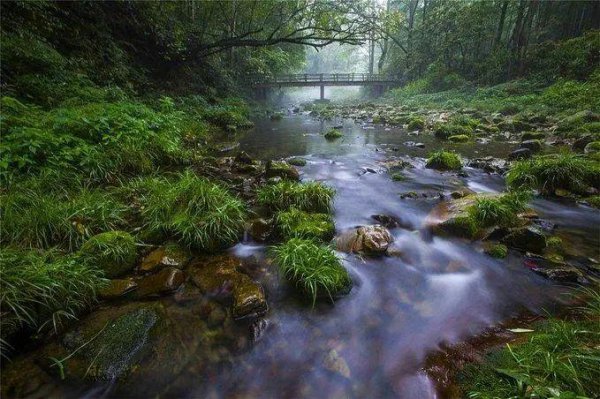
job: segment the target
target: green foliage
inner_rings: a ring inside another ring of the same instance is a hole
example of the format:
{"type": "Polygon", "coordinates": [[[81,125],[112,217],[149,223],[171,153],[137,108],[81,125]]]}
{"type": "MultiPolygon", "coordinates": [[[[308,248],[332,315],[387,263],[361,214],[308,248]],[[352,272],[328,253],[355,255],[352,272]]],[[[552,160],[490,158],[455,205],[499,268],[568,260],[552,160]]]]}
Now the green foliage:
{"type": "Polygon", "coordinates": [[[406,180],[406,178],[404,174],[400,172],[396,172],[391,175],[392,180],[395,181],[402,181],[406,180]]]}
{"type": "Polygon", "coordinates": [[[176,175],[171,179],[163,177],[153,177],[137,180],[132,185],[133,190],[137,192],[144,207],[140,212],[146,228],[151,233],[161,235],[173,235],[186,246],[208,251],[214,251],[228,246],[237,241],[243,230],[245,215],[245,208],[243,203],[219,185],[197,176],[189,170],[176,175]]]}
{"type": "Polygon", "coordinates": [[[127,211],[127,207],[110,194],[102,191],[85,189],[71,192],[45,192],[36,184],[43,184],[42,180],[24,182],[20,189],[13,189],[2,196],[1,207],[3,223],[2,242],[17,246],[26,247],[49,248],[53,246],[59,246],[70,251],[79,247],[86,238],[103,231],[115,229],[124,224],[127,211]]]}
{"type": "Polygon", "coordinates": [[[301,167],[306,165],[307,163],[307,162],[304,158],[294,157],[295,158],[288,159],[287,162],[288,164],[301,167]]]}
{"type": "Polygon", "coordinates": [[[135,240],[129,233],[122,231],[107,231],[93,236],[82,245],[79,253],[81,258],[89,264],[93,264],[104,272],[104,275],[109,278],[113,278],[125,273],[133,268],[137,256],[135,240]]]}
{"type": "MultiPolygon", "coordinates": [[[[1,322],[3,342],[7,336],[24,328],[34,331],[50,327],[58,330],[64,321],[75,319],[79,313],[94,302],[97,289],[104,283],[101,271],[75,256],[66,256],[55,250],[44,251],[9,248],[1,248],[0,253],[0,281],[2,288],[0,299],[0,307],[3,313],[1,322]]],[[[2,347],[2,355],[6,356],[6,348],[2,347]]]]}
{"type": "Polygon", "coordinates": [[[464,143],[469,141],[470,139],[471,138],[467,135],[454,135],[449,137],[448,136],[448,141],[456,143],[464,143]]]}
{"type": "Polygon", "coordinates": [[[439,123],[435,124],[433,128],[435,137],[441,139],[448,139],[453,136],[464,136],[468,137],[472,134],[473,130],[470,126],[464,126],[460,124],[452,122],[445,123],[439,123]]]}
{"type": "Polygon", "coordinates": [[[501,226],[512,226],[517,220],[517,214],[525,210],[527,202],[531,199],[531,194],[527,192],[513,192],[508,194],[492,197],[479,197],[475,200],[475,204],[468,208],[469,215],[473,218],[478,225],[482,227],[486,227],[498,225],[501,226]]]}
{"type": "Polygon", "coordinates": [[[495,244],[488,249],[487,248],[486,253],[495,258],[501,259],[506,257],[508,253],[508,249],[506,245],[502,244],[495,244]]]}
{"type": "Polygon", "coordinates": [[[594,195],[596,196],[592,196],[585,198],[585,201],[593,207],[596,208],[600,209],[600,195],[594,195]]]}
{"type": "Polygon", "coordinates": [[[329,129],[324,135],[324,137],[328,140],[334,140],[343,137],[343,133],[339,130],[337,129],[329,129]]]}
{"type": "Polygon", "coordinates": [[[462,169],[462,163],[460,157],[455,153],[442,150],[431,153],[426,163],[426,167],[435,169],[440,170],[458,170],[462,169]]]}
{"type": "Polygon", "coordinates": [[[412,130],[416,130],[423,129],[425,125],[425,121],[424,118],[417,116],[411,118],[408,124],[407,129],[412,130]]]}
{"type": "Polygon", "coordinates": [[[553,194],[555,190],[562,189],[577,193],[584,193],[588,186],[596,187],[600,186],[600,164],[596,161],[590,160],[572,153],[566,152],[561,152],[563,153],[536,157],[530,160],[519,161],[512,166],[507,175],[507,183],[510,187],[517,188],[531,188],[538,189],[546,193],[553,194]]]}
{"type": "Polygon", "coordinates": [[[293,207],[306,212],[315,212],[328,213],[332,208],[332,201],[335,194],[335,190],[319,182],[301,183],[287,181],[283,181],[276,184],[263,187],[258,191],[258,201],[263,205],[275,210],[285,210],[293,207]]]}
{"type": "Polygon", "coordinates": [[[520,344],[508,345],[502,350],[493,352],[487,356],[484,363],[467,365],[459,379],[460,384],[464,391],[469,392],[469,398],[558,398],[595,397],[600,390],[600,373],[597,343],[600,332],[600,325],[598,321],[600,305],[600,294],[594,290],[587,290],[591,296],[590,303],[583,307],[584,319],[568,321],[552,319],[534,325],[535,332],[531,333],[529,340],[520,344]]]}
{"type": "Polygon", "coordinates": [[[352,283],[348,274],[331,248],[320,246],[313,241],[293,238],[283,244],[278,246],[273,249],[278,266],[288,279],[294,283],[299,289],[304,294],[314,303],[320,297],[327,297],[333,301],[334,297],[344,291],[349,291],[352,283]]]}
{"type": "Polygon", "coordinates": [[[290,210],[278,212],[276,216],[276,224],[284,239],[296,238],[311,239],[319,241],[328,241],[332,239],[335,231],[333,220],[330,215],[322,213],[309,213],[301,211],[295,208],[290,208],[290,210]]]}

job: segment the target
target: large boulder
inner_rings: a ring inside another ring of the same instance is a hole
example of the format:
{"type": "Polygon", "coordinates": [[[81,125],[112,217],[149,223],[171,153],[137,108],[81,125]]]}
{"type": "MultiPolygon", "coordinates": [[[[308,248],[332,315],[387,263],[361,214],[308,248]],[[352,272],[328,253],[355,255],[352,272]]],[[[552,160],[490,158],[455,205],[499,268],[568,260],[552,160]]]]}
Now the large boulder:
{"type": "Polygon", "coordinates": [[[196,258],[187,269],[193,283],[201,289],[204,294],[223,300],[232,299],[232,311],[234,318],[238,319],[262,316],[267,312],[268,307],[263,288],[259,283],[253,281],[247,274],[243,273],[240,259],[225,255],[196,258]]]}
{"type": "Polygon", "coordinates": [[[530,251],[536,253],[540,253],[547,247],[546,238],[542,231],[538,227],[530,226],[526,226],[513,229],[502,239],[502,242],[508,246],[526,251],[530,251]]]}
{"type": "Polygon", "coordinates": [[[267,178],[279,177],[283,179],[295,180],[296,181],[300,180],[300,175],[298,171],[291,165],[284,161],[277,161],[271,160],[267,162],[266,167],[265,173],[267,178]]]}
{"type": "Polygon", "coordinates": [[[340,251],[351,253],[362,253],[375,255],[385,253],[389,246],[393,242],[393,238],[389,231],[384,227],[380,225],[371,225],[369,226],[362,226],[348,231],[342,234],[335,239],[336,249],[340,251]]]}

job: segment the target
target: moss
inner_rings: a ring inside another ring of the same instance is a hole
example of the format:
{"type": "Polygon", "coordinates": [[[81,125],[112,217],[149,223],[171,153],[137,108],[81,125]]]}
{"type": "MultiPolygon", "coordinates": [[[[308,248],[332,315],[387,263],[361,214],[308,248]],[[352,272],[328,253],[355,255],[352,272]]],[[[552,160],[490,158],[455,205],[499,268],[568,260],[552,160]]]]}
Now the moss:
{"type": "Polygon", "coordinates": [[[600,152],[600,141],[593,141],[585,146],[584,152],[587,154],[591,153],[595,153],[600,152]]]}
{"type": "Polygon", "coordinates": [[[469,126],[465,126],[457,124],[450,122],[445,123],[438,123],[433,127],[435,137],[439,139],[448,139],[450,136],[461,135],[471,136],[473,132],[473,128],[469,126]]]}
{"type": "Polygon", "coordinates": [[[459,156],[455,153],[442,150],[432,153],[431,153],[426,163],[426,167],[439,170],[458,170],[462,169],[462,164],[459,156]]]}
{"type": "Polygon", "coordinates": [[[554,236],[553,237],[547,238],[546,242],[548,247],[559,249],[562,247],[562,240],[560,237],[554,236]]]}
{"type": "Polygon", "coordinates": [[[502,244],[496,244],[485,250],[487,251],[485,252],[492,257],[501,259],[506,257],[508,253],[508,249],[506,245],[502,244]]]}
{"type": "Polygon", "coordinates": [[[286,211],[278,212],[276,218],[277,227],[285,240],[292,238],[296,238],[313,239],[319,241],[328,241],[332,239],[335,231],[333,220],[330,215],[321,213],[312,214],[301,211],[295,208],[292,208],[286,211]]]}
{"type": "Polygon", "coordinates": [[[117,277],[133,269],[137,257],[135,240],[129,233],[121,231],[111,231],[95,235],[83,244],[80,250],[80,255],[87,263],[96,265],[99,268],[104,271],[106,277],[111,278],[117,277]]]}
{"type": "Polygon", "coordinates": [[[335,140],[335,139],[343,137],[343,133],[337,129],[329,129],[324,135],[324,137],[328,140],[335,140]]]}
{"type": "Polygon", "coordinates": [[[480,228],[474,218],[469,215],[461,215],[456,217],[449,219],[437,226],[437,229],[442,232],[453,236],[472,239],[475,238],[480,228]]]}
{"type": "Polygon", "coordinates": [[[304,184],[286,181],[283,181],[276,184],[265,186],[258,191],[258,202],[274,210],[285,210],[293,207],[305,212],[316,212],[327,213],[331,210],[333,198],[335,194],[335,190],[319,182],[304,183],[304,184]]]}
{"type": "Polygon", "coordinates": [[[405,181],[406,179],[405,175],[402,173],[398,172],[391,174],[391,179],[394,181],[405,181]]]}
{"type": "Polygon", "coordinates": [[[290,165],[302,167],[306,165],[307,163],[307,161],[303,158],[296,157],[294,158],[288,159],[287,161],[290,165]]]}
{"type": "Polygon", "coordinates": [[[534,140],[541,140],[545,139],[545,133],[541,132],[526,132],[521,135],[521,141],[534,140]]]}
{"type": "Polygon", "coordinates": [[[584,110],[576,113],[565,118],[560,121],[557,127],[557,132],[566,133],[576,130],[577,128],[584,127],[587,123],[600,122],[600,115],[588,110],[584,110]]]}
{"type": "Polygon", "coordinates": [[[471,138],[467,135],[454,135],[449,137],[448,136],[448,141],[456,143],[461,143],[468,142],[470,139],[471,138]]]}
{"type": "Polygon", "coordinates": [[[596,196],[592,196],[585,198],[585,201],[590,205],[595,208],[596,208],[600,209],[600,195],[594,195],[596,196]]]}
{"type": "Polygon", "coordinates": [[[418,116],[410,118],[407,128],[410,130],[418,130],[423,129],[425,125],[425,119],[421,117],[418,116]]]}
{"type": "Polygon", "coordinates": [[[276,258],[276,262],[283,273],[299,290],[306,298],[314,303],[319,298],[327,298],[332,300],[337,296],[350,290],[352,282],[347,272],[331,248],[317,245],[314,241],[294,238],[273,249],[276,258]]]}
{"type": "Polygon", "coordinates": [[[488,227],[492,226],[509,227],[514,226],[518,219],[517,214],[525,210],[526,204],[530,199],[530,194],[527,192],[513,192],[511,193],[493,197],[479,197],[475,199],[475,203],[467,208],[467,211],[479,227],[488,227]]]}
{"type": "Polygon", "coordinates": [[[88,365],[88,375],[94,379],[111,381],[124,376],[134,365],[137,357],[147,343],[150,332],[158,320],[158,315],[155,310],[150,307],[145,307],[123,315],[112,321],[95,337],[85,337],[88,339],[93,338],[87,345],[83,347],[81,355],[88,365]]]}

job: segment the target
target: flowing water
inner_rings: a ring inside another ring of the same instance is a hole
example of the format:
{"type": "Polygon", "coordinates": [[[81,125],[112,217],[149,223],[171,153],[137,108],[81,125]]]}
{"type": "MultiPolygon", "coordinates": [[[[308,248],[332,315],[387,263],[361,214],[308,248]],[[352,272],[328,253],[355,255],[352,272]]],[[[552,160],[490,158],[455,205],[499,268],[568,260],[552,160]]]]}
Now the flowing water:
{"type": "MultiPolygon", "coordinates": [[[[426,215],[440,201],[438,193],[448,194],[460,187],[467,187],[477,192],[499,192],[504,190],[503,177],[466,167],[467,177],[425,169],[423,157],[440,145],[430,134],[414,135],[401,129],[362,125],[349,120],[343,120],[343,138],[329,143],[321,134],[335,123],[318,121],[306,115],[288,115],[281,121],[257,120],[255,128],[241,136],[241,149],[259,160],[302,155],[309,163],[300,169],[303,181],[318,180],[336,188],[335,219],[337,232],[359,225],[376,223],[370,216],[377,214],[391,215],[402,221],[404,227],[391,230],[400,255],[376,258],[339,254],[355,282],[352,291],[332,304],[322,303],[312,309],[301,302],[268,262],[264,245],[248,241],[238,244],[229,252],[258,264],[254,275],[265,287],[270,309],[262,324],[263,334],[253,344],[223,360],[212,362],[204,347],[198,345],[201,333],[194,324],[184,324],[170,332],[186,351],[182,358],[175,349],[171,361],[154,367],[152,372],[131,382],[126,395],[201,398],[223,397],[232,398],[435,398],[434,384],[422,370],[426,356],[443,345],[455,343],[480,333],[488,327],[525,312],[539,313],[555,309],[564,290],[523,267],[522,255],[512,251],[507,259],[497,260],[484,254],[479,244],[463,240],[430,236],[422,228],[426,215]],[[394,182],[384,168],[384,162],[395,159],[411,160],[417,167],[405,170],[406,181],[394,182]],[[417,199],[401,199],[400,194],[409,191],[420,193],[417,199]],[[425,143],[425,148],[406,145],[408,141],[425,143]]],[[[534,205],[541,217],[558,224],[557,232],[577,257],[597,257],[600,216],[598,212],[583,206],[539,200],[534,205]]],[[[451,144],[447,145],[465,157],[506,156],[516,145],[504,142],[491,142],[486,144],[451,144]]],[[[187,310],[169,297],[161,302],[181,317],[187,310]]],[[[98,397],[102,389],[87,392],[88,397],[98,397]]],[[[247,327],[239,327],[237,334],[247,334],[247,327]]],[[[104,389],[104,395],[112,396],[114,391],[104,389]]]]}

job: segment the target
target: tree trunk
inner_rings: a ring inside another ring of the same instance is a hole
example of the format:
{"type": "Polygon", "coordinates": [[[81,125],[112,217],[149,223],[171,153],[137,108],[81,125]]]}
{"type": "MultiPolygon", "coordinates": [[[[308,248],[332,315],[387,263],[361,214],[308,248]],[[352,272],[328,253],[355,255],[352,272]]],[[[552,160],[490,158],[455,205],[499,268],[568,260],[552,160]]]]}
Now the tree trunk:
{"type": "Polygon", "coordinates": [[[500,19],[498,25],[496,35],[493,46],[493,48],[497,48],[501,42],[502,35],[506,16],[506,12],[508,7],[509,2],[508,0],[504,0],[502,4],[501,13],[500,19]]]}

